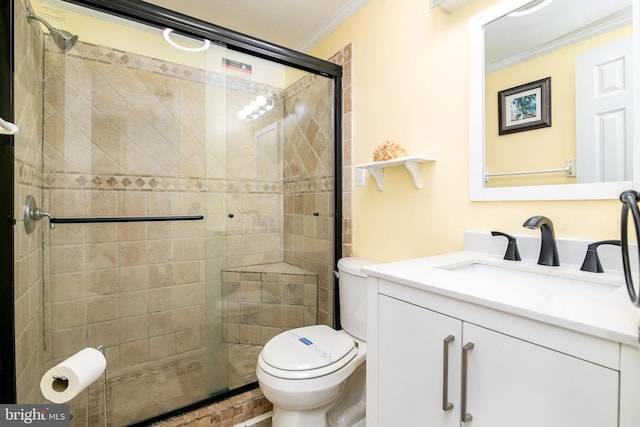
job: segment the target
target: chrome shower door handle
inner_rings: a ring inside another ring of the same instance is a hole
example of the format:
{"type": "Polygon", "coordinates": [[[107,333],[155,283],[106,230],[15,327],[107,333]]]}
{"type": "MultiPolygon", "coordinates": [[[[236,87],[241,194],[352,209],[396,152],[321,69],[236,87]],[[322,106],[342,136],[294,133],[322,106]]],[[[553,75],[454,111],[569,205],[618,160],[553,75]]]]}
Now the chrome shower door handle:
{"type": "Polygon", "coordinates": [[[453,409],[454,406],[452,402],[449,402],[448,397],[448,383],[449,361],[449,344],[454,341],[454,335],[448,335],[443,341],[443,375],[442,398],[442,409],[446,412],[453,409]]]}
{"type": "Polygon", "coordinates": [[[461,422],[465,423],[469,422],[473,419],[473,415],[467,412],[467,399],[468,377],[468,359],[469,353],[474,347],[474,342],[469,342],[463,346],[462,351],[462,379],[461,402],[461,422]]]}

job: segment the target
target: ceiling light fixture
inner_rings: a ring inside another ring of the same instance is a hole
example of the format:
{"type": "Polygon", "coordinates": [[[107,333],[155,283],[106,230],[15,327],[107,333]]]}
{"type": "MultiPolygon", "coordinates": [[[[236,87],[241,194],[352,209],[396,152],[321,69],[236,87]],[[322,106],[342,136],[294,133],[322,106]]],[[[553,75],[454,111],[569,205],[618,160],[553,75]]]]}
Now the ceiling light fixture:
{"type": "Polygon", "coordinates": [[[204,51],[210,47],[211,42],[207,39],[203,39],[204,45],[196,48],[191,48],[179,45],[171,39],[170,35],[173,30],[170,28],[166,28],[163,32],[163,36],[166,41],[171,45],[176,48],[186,51],[193,52],[199,52],[204,51]]]}
{"type": "Polygon", "coordinates": [[[536,0],[508,14],[507,16],[512,17],[517,17],[527,15],[535,12],[540,10],[550,4],[553,0],[536,0]]]}

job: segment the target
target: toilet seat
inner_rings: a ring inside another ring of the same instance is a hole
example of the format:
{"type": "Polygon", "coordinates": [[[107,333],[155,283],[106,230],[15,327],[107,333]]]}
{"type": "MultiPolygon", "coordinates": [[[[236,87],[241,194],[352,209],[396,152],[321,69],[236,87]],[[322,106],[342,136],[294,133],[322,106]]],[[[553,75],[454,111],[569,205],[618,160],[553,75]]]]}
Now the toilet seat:
{"type": "Polygon", "coordinates": [[[301,379],[314,378],[327,375],[340,369],[355,357],[358,351],[357,344],[345,334],[334,330],[325,325],[314,325],[285,331],[274,337],[264,346],[259,358],[260,367],[268,374],[285,379],[301,379]]]}

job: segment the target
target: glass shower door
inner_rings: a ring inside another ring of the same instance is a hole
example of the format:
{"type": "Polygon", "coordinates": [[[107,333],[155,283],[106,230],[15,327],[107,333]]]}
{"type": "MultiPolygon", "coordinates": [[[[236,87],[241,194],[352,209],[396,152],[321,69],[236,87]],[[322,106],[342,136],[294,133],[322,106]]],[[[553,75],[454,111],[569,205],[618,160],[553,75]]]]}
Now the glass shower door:
{"type": "MultiPolygon", "coordinates": [[[[64,18],[65,29],[80,36],[75,46],[65,55],[45,36],[44,128],[43,133],[43,208],[58,219],[54,229],[44,228],[44,305],[45,363],[46,369],[85,347],[103,346],[107,361],[106,388],[101,379],[70,402],[74,425],[101,425],[105,411],[109,425],[130,424],[181,408],[227,390],[226,349],[221,338],[220,284],[218,263],[224,263],[225,234],[219,201],[224,197],[225,165],[216,163],[225,144],[226,71],[215,60],[227,49],[217,44],[201,52],[180,50],[164,40],[162,30],[59,2],[48,1],[44,8],[64,18]],[[176,216],[203,216],[202,220],[185,221],[163,220],[176,216]],[[99,219],[80,224],[63,219],[99,219]],[[102,222],[103,217],[117,218],[124,222],[102,222]],[[137,221],[151,217],[164,219],[160,221],[137,221]]],[[[170,41],[179,46],[196,49],[205,42],[170,33],[170,41]]]]}
{"type": "Polygon", "coordinates": [[[275,335],[289,329],[322,323],[331,325],[333,317],[334,203],[334,163],[333,80],[238,52],[225,52],[229,56],[220,60],[227,68],[226,124],[227,218],[227,263],[222,272],[224,335],[228,350],[229,372],[229,386],[234,388],[256,380],[255,370],[258,355],[265,343],[275,335]]]}

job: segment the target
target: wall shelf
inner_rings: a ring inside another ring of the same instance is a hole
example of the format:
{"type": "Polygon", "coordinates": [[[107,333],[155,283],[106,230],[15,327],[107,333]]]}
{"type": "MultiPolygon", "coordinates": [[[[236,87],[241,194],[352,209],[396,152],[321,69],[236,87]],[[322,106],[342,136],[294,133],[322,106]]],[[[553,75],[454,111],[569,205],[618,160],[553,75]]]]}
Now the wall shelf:
{"type": "Polygon", "coordinates": [[[420,180],[420,163],[436,161],[434,159],[416,156],[404,157],[388,160],[354,165],[356,169],[366,169],[371,174],[375,181],[379,190],[384,192],[384,169],[391,167],[404,166],[411,176],[415,187],[419,189],[421,187],[420,180]]]}

